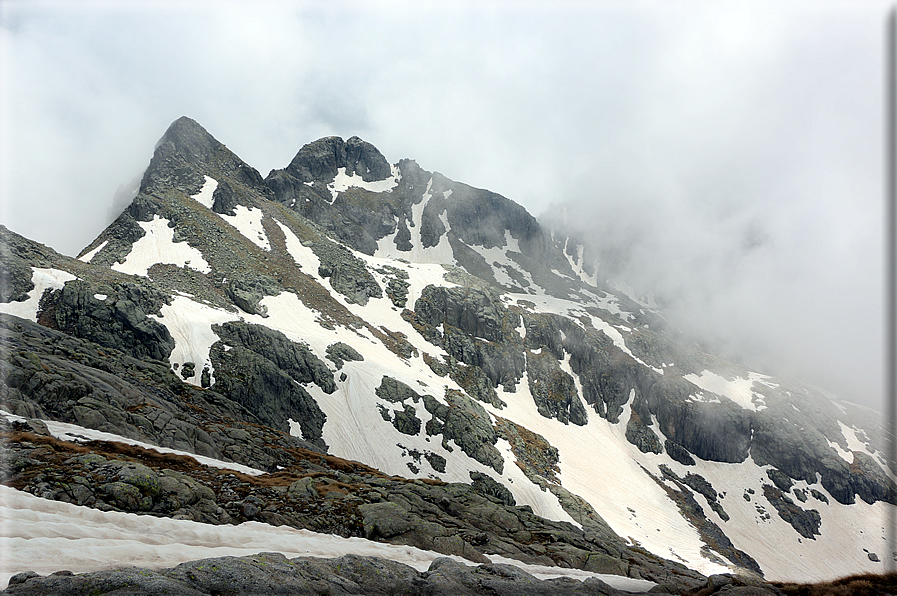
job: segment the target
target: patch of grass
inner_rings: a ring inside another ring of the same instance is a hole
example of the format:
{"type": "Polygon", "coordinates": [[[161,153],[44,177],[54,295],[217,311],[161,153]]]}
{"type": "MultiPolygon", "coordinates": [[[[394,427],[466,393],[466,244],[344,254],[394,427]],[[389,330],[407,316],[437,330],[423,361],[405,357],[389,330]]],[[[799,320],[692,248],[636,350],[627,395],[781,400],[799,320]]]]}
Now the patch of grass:
{"type": "Polygon", "coordinates": [[[893,595],[897,594],[897,573],[888,573],[884,574],[866,574],[854,575],[827,582],[811,584],[783,583],[777,582],[773,584],[788,596],[870,596],[893,595]]]}

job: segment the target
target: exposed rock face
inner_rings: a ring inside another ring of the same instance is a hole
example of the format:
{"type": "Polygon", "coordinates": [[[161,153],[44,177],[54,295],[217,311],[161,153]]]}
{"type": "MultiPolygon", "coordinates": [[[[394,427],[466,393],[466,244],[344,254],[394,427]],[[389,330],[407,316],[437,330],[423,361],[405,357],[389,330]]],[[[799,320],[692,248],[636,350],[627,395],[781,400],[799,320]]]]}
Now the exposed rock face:
{"type": "MultiPolygon", "coordinates": [[[[414,404],[422,401],[426,410],[432,415],[426,426],[426,434],[432,436],[443,435],[443,446],[449,450],[448,441],[452,440],[470,457],[495,469],[498,473],[502,472],[504,461],[495,446],[497,435],[489,421],[489,417],[485,410],[475,402],[460,392],[447,389],[445,399],[448,405],[441,403],[431,396],[427,395],[422,396],[406,385],[385,375],[376,391],[377,396],[393,403],[402,403],[406,405],[405,416],[411,414],[406,401],[411,400],[414,404]]],[[[407,422],[401,422],[402,426],[407,426],[407,422]]],[[[393,419],[393,425],[398,423],[393,419]]]]}
{"type": "Polygon", "coordinates": [[[681,446],[667,439],[664,443],[664,449],[669,456],[676,461],[684,465],[693,466],[697,464],[690,454],[681,446]]]}
{"type": "Polygon", "coordinates": [[[677,443],[691,453],[705,460],[736,463],[742,462],[747,458],[751,445],[752,420],[747,411],[729,403],[696,403],[688,400],[690,389],[682,380],[659,378],[645,392],[651,412],[655,415],[659,428],[667,438],[677,443]]]}
{"type": "MultiPolygon", "coordinates": [[[[249,166],[208,133],[204,128],[190,118],[181,117],[171,125],[157,145],[154,155],[141,182],[140,192],[150,195],[157,191],[166,191],[172,187],[195,191],[203,185],[203,175],[218,175],[223,174],[238,181],[242,184],[259,189],[263,187],[263,180],[258,171],[249,166]]],[[[216,211],[221,214],[227,211],[216,211]]]]}
{"type": "Polygon", "coordinates": [[[625,435],[628,441],[635,445],[644,453],[652,452],[658,454],[663,452],[660,440],[657,436],[642,420],[638,413],[633,409],[628,422],[625,435]]]}
{"type": "MultiPolygon", "coordinates": [[[[255,520],[419,546],[482,561],[483,553],[523,556],[535,561],[647,577],[671,575],[672,564],[625,545],[599,516],[598,492],[585,485],[580,496],[564,488],[568,467],[587,462],[595,432],[635,463],[674,461],[692,467],[678,476],[668,469],[646,487],[662,500],[669,496],[698,530],[709,558],[757,570],[756,563],[727,539],[727,491],[769,521],[772,507],[804,537],[820,536],[830,509],[818,482],[840,503],[897,501],[897,490],[882,466],[877,438],[837,407],[794,384],[774,382],[675,341],[655,309],[627,298],[598,281],[596,255],[583,241],[544,232],[523,208],[498,195],[451,181],[406,159],[392,169],[375,148],[359,139],[322,139],[303,148],[287,168],[262,177],[194,122],[181,118],[163,136],[133,204],[90,245],[91,262],[74,261],[0,228],[0,301],[23,300],[36,283],[59,285],[32,269],[58,268],[79,279],[43,294],[38,323],[4,317],[0,331],[0,397],[5,408],[24,416],[64,421],[271,471],[262,481],[193,469],[183,462],[91,444],[95,459],[51,441],[37,420],[7,432],[17,458],[6,476],[34,494],[100,507],[216,523],[255,520]],[[352,432],[392,435],[379,456],[393,474],[407,470],[426,481],[406,481],[325,456],[324,435],[337,437],[334,452],[365,458],[349,432],[328,433],[323,409],[339,403],[359,405],[352,432]],[[136,240],[167,252],[169,232],[178,253],[199,251],[209,270],[181,260],[155,263],[139,278],[119,273],[136,240]],[[775,486],[709,473],[703,460],[738,466],[751,455],[775,486]],[[527,507],[515,507],[512,493],[538,506],[559,503],[583,528],[538,519],[527,507]],[[551,444],[558,437],[584,437],[583,450],[561,453],[551,444]],[[413,255],[391,262],[354,253],[413,255]],[[459,471],[471,485],[442,485],[438,478],[456,478],[459,471]],[[332,184],[343,173],[356,183],[346,188],[332,184]],[[639,451],[621,443],[620,418],[627,421],[624,435],[639,451]],[[740,407],[746,390],[757,407],[740,407]],[[204,316],[211,313],[228,324],[213,325],[204,316]],[[851,463],[841,457],[847,448],[856,449],[851,463]],[[206,354],[211,332],[221,338],[206,354]],[[278,310],[291,301],[299,313],[278,310]],[[441,271],[432,261],[453,261],[441,271]],[[214,492],[196,491],[193,481],[214,492]]],[[[613,478],[614,458],[603,457],[595,466],[613,478]]],[[[714,580],[706,589],[745,588],[714,580]]],[[[3,306],[24,313],[30,303],[3,306]]]]}
{"type": "Polygon", "coordinates": [[[548,353],[539,353],[527,352],[527,368],[529,387],[537,406],[539,414],[548,418],[555,418],[566,424],[571,423],[582,426],[588,423],[588,417],[580,399],[573,378],[561,369],[555,357],[548,353]]]}
{"type": "MultiPolygon", "coordinates": [[[[427,286],[415,304],[414,322],[419,326],[423,336],[434,344],[444,348],[453,358],[472,366],[479,367],[494,387],[499,385],[514,386],[523,374],[525,366],[525,358],[521,350],[522,340],[515,330],[519,321],[519,316],[505,308],[497,298],[480,289],[472,288],[450,288],[427,286]]],[[[491,401],[491,395],[486,399],[491,401]]]]}
{"type": "Polygon", "coordinates": [[[529,478],[541,485],[547,482],[559,484],[556,474],[561,473],[558,466],[559,456],[558,449],[550,445],[544,437],[506,419],[497,417],[496,422],[497,431],[500,437],[508,441],[516,459],[515,464],[519,466],[529,478]]]}
{"type": "Polygon", "coordinates": [[[313,250],[320,260],[318,273],[321,277],[330,278],[330,283],[334,290],[345,296],[349,301],[363,305],[367,304],[369,298],[380,298],[383,294],[382,288],[360,259],[351,254],[347,249],[328,241],[317,243],[313,246],[313,250]]]}
{"type": "Polygon", "coordinates": [[[326,417],[314,400],[299,383],[315,382],[326,392],[331,393],[336,389],[331,371],[308,348],[290,341],[281,333],[262,326],[244,323],[230,322],[215,328],[221,338],[212,348],[210,354],[215,370],[215,389],[255,413],[263,423],[282,431],[289,432],[288,420],[299,422],[304,439],[325,448],[322,437],[322,430],[326,417]]]}
{"type": "Polygon", "coordinates": [[[337,173],[339,168],[344,168],[347,175],[357,175],[367,182],[386,179],[391,175],[389,163],[375,147],[354,135],[346,141],[339,137],[326,137],[303,146],[287,167],[286,171],[303,182],[323,181],[328,183],[337,173]]]}
{"type": "Polygon", "coordinates": [[[232,279],[227,286],[227,295],[240,309],[249,314],[256,314],[267,317],[267,307],[259,303],[266,297],[278,294],[281,290],[276,282],[271,277],[255,274],[245,276],[232,279]]]}
{"type": "Polygon", "coordinates": [[[469,475],[471,479],[473,488],[477,493],[495,498],[500,502],[507,506],[515,506],[516,502],[511,492],[503,485],[499,483],[487,475],[478,472],[470,471],[469,475]]]}
{"type": "MultiPolygon", "coordinates": [[[[454,327],[473,337],[495,342],[503,340],[506,334],[504,323],[507,311],[495,297],[490,296],[484,291],[471,288],[449,288],[433,286],[427,286],[415,305],[416,318],[420,323],[436,327],[442,324],[454,327]]],[[[512,330],[517,325],[511,325],[512,330]]]]}
{"type": "Polygon", "coordinates": [[[0,302],[22,301],[27,299],[29,293],[34,287],[32,280],[32,270],[24,260],[6,250],[2,250],[7,245],[3,244],[0,253],[0,302]]]}
{"type": "Polygon", "coordinates": [[[614,423],[618,422],[625,403],[630,399],[646,373],[629,357],[615,347],[612,340],[603,333],[591,333],[568,320],[562,323],[561,330],[564,334],[564,348],[570,355],[570,367],[580,378],[584,399],[601,416],[614,423]]]}
{"type": "Polygon", "coordinates": [[[166,363],[136,359],[119,351],[59,332],[16,317],[4,316],[0,318],[3,332],[0,336],[0,397],[10,412],[23,416],[55,419],[168,447],[266,469],[288,461],[289,454],[262,445],[283,445],[321,450],[302,440],[284,435],[273,437],[259,427],[257,416],[216,391],[204,391],[184,383],[173,374],[166,363]]]}
{"type": "Polygon", "coordinates": [[[75,280],[65,284],[62,289],[46,293],[41,302],[41,321],[68,334],[86,339],[107,347],[116,349],[132,354],[135,358],[167,359],[174,346],[174,341],[166,327],[149,318],[147,314],[158,314],[160,308],[165,302],[165,297],[157,290],[147,286],[132,284],[121,284],[111,288],[98,287],[82,280],[75,280]]]}
{"type": "MultiPolygon", "coordinates": [[[[413,185],[405,182],[384,201],[374,193],[357,188],[351,189],[334,200],[327,187],[342,167],[347,175],[357,175],[367,182],[387,179],[391,174],[391,167],[376,148],[355,136],[345,142],[340,137],[328,137],[304,146],[285,169],[272,171],[265,180],[275,200],[302,214],[348,245],[367,254],[373,254],[377,247],[377,240],[396,231],[396,220],[404,221],[413,193],[413,185]]],[[[401,244],[407,244],[407,237],[401,244]]]]}
{"type": "Polygon", "coordinates": [[[337,342],[327,347],[326,353],[326,357],[333,362],[338,370],[342,368],[343,364],[348,361],[364,361],[363,356],[356,350],[350,346],[342,342],[337,342]]]}
{"type": "Polygon", "coordinates": [[[780,517],[788,523],[804,538],[815,540],[815,536],[820,534],[819,530],[821,519],[817,509],[803,510],[798,506],[785,494],[779,489],[770,485],[763,485],[764,496],[774,506],[780,517]]]}

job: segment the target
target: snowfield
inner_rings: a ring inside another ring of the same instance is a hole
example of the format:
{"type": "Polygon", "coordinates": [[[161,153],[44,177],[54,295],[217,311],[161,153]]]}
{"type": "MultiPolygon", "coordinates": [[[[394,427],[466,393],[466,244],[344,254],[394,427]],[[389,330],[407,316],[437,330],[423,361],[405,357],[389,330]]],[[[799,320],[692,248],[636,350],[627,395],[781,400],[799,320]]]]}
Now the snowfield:
{"type": "Polygon", "coordinates": [[[174,230],[167,219],[154,215],[151,222],[136,222],[146,233],[132,245],[132,249],[126,257],[124,262],[118,262],[112,265],[112,269],[123,273],[147,277],[149,268],[156,264],[170,264],[180,267],[188,267],[202,273],[211,273],[211,268],[199,250],[190,246],[187,242],[173,242],[174,230]]]}

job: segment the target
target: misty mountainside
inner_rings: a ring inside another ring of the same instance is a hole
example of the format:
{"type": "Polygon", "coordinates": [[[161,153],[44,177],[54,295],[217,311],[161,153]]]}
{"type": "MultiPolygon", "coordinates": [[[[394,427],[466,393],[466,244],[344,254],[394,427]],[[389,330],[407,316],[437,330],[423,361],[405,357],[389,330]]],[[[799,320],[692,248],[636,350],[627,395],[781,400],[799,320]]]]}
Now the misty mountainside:
{"type": "Polygon", "coordinates": [[[4,484],[44,498],[95,508],[225,525],[253,521],[417,547],[486,564],[492,554],[519,561],[645,579],[680,590],[700,586],[711,573],[802,582],[884,569],[886,512],[897,503],[897,490],[883,455],[885,434],[877,414],[797,382],[769,377],[671,339],[662,312],[603,283],[588,239],[544,227],[521,206],[498,194],[455,182],[406,158],[392,165],[374,146],[358,138],[326,137],[303,146],[287,166],[263,176],[189,118],[180,118],[162,136],[131,204],[75,260],[2,228],[0,397],[6,411],[4,484]],[[61,422],[143,444],[90,440],[100,435],[59,430],[61,422]],[[213,466],[205,460],[239,464],[237,471],[213,466]],[[147,445],[197,456],[148,451],[147,445]]]}

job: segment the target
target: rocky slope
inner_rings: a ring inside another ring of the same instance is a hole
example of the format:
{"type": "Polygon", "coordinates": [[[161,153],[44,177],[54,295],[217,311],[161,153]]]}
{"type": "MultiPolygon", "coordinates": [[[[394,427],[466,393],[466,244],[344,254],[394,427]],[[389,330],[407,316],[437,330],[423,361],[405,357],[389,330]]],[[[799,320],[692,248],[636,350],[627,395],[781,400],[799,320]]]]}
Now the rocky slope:
{"type": "Polygon", "coordinates": [[[661,313],[600,283],[587,244],[544,229],[523,208],[500,195],[461,184],[404,159],[392,165],[368,142],[330,137],[305,145],[287,167],[263,177],[193,121],[182,117],[162,137],[133,203],[74,260],[2,229],[0,398],[6,410],[27,420],[4,430],[9,454],[4,474],[6,484],[44,497],[94,507],[223,524],[253,520],[411,545],[484,563],[489,555],[651,579],[687,589],[711,573],[730,572],[781,579],[814,579],[879,568],[885,553],[883,515],[897,500],[882,454],[883,434],[873,415],[795,382],[771,378],[674,342],[664,333],[661,313]],[[66,422],[163,447],[248,466],[266,474],[252,478],[108,444],[75,444],[52,437],[39,420],[66,422]]]}

